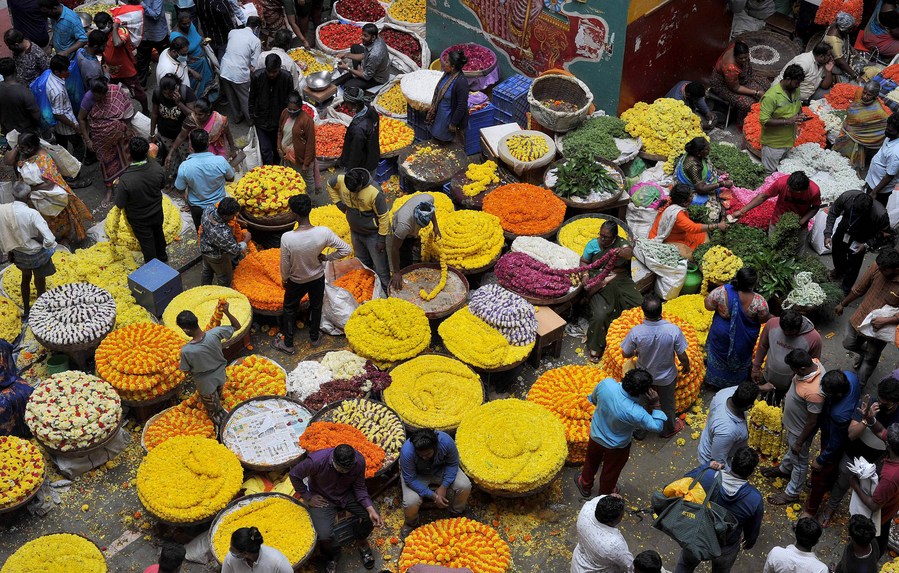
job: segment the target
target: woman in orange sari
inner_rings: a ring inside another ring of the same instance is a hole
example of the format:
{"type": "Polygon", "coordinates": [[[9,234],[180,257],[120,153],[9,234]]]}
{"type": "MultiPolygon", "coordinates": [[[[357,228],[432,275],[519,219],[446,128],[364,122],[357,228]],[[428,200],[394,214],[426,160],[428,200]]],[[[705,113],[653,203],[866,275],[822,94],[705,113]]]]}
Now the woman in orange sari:
{"type": "Polygon", "coordinates": [[[737,108],[737,118],[745,117],[753,103],[759,100],[768,88],[768,84],[755,75],[751,63],[748,46],[744,42],[737,41],[723,52],[716,63],[711,80],[711,90],[718,96],[737,108]]]}
{"type": "Polygon", "coordinates": [[[667,243],[681,243],[687,246],[691,251],[707,241],[707,232],[716,229],[721,230],[726,229],[728,223],[706,224],[696,223],[688,217],[687,209],[691,206],[693,192],[687,184],[676,184],[672,191],[667,205],[661,208],[650,230],[648,237],[652,239],[659,239],[667,243]]]}
{"type": "Polygon", "coordinates": [[[178,149],[183,142],[187,141],[191,131],[198,128],[202,129],[209,134],[209,146],[208,151],[216,155],[223,157],[229,161],[233,160],[237,153],[230,127],[226,116],[212,109],[210,102],[205,98],[200,98],[195,102],[193,113],[185,120],[182,128],[173,145],[173,149],[178,149]]]}

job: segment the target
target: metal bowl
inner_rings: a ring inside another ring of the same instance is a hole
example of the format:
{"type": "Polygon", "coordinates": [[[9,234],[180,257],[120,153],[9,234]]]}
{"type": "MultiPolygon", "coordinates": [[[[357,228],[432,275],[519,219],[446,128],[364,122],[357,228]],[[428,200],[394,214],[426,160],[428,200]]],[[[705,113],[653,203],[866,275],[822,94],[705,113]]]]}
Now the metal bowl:
{"type": "Polygon", "coordinates": [[[90,14],[83,12],[77,12],[83,27],[86,30],[91,27],[92,23],[92,17],[90,14]]]}
{"type": "Polygon", "coordinates": [[[308,75],[306,78],[306,83],[309,88],[314,91],[321,91],[327,88],[331,83],[331,72],[327,71],[321,71],[308,75]]]}

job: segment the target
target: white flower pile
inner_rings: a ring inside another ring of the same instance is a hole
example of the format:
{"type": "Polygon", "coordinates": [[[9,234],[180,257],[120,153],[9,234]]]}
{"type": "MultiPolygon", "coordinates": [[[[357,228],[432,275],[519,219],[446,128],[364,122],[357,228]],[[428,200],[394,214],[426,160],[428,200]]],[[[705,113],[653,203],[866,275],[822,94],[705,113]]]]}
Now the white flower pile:
{"type": "Polygon", "coordinates": [[[812,280],[812,273],[805,271],[797,274],[794,284],[794,289],[787,295],[782,304],[783,308],[791,308],[795,305],[804,306],[818,306],[822,304],[826,301],[826,294],[820,286],[812,280]]]}
{"type": "Polygon", "coordinates": [[[519,236],[513,242],[510,249],[514,252],[521,252],[542,263],[552,268],[562,270],[580,267],[580,256],[570,249],[552,242],[543,238],[530,236],[519,236]]]}
{"type": "Polygon", "coordinates": [[[438,84],[443,72],[425,69],[403,75],[400,81],[401,91],[411,106],[419,111],[425,111],[429,109],[438,84]]]}
{"type": "Polygon", "coordinates": [[[331,380],[333,376],[330,370],[318,362],[314,361],[303,361],[298,363],[296,368],[287,375],[286,382],[286,388],[288,396],[298,400],[304,400],[319,390],[321,385],[331,380]]]}
{"type": "Polygon", "coordinates": [[[35,335],[42,340],[55,345],[67,345],[87,343],[96,340],[110,332],[116,317],[116,304],[111,294],[105,290],[88,283],[70,283],[51,289],[39,297],[32,308],[29,323],[35,335]]]}
{"type": "Polygon", "coordinates": [[[826,203],[833,202],[844,192],[848,190],[862,188],[864,182],[858,178],[848,159],[835,151],[823,149],[815,143],[806,143],[790,150],[787,155],[778,166],[778,171],[788,174],[798,171],[804,171],[808,177],[820,187],[821,193],[821,200],[826,203]]]}
{"type": "Polygon", "coordinates": [[[364,367],[366,363],[366,359],[352,352],[344,350],[329,352],[323,357],[320,364],[331,372],[333,379],[350,379],[356,376],[364,373],[364,367]]]}
{"type": "Polygon", "coordinates": [[[826,99],[819,99],[811,102],[809,107],[824,122],[828,139],[832,142],[835,140],[842,128],[843,120],[840,116],[836,114],[826,99]]]}

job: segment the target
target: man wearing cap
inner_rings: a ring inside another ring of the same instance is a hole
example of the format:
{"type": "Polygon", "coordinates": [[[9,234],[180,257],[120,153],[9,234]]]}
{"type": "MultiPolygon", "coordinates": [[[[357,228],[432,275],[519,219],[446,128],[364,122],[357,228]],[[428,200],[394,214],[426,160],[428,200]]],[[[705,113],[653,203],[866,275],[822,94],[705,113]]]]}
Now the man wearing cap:
{"type": "Polygon", "coordinates": [[[421,262],[421,246],[420,231],[431,223],[436,237],[440,237],[440,232],[437,220],[434,198],[430,193],[422,193],[411,198],[395,213],[390,222],[390,231],[387,236],[388,256],[391,274],[390,285],[391,290],[401,290],[403,286],[403,280],[400,270],[411,264],[421,262]]]}
{"type": "Polygon", "coordinates": [[[342,153],[338,161],[338,165],[342,166],[348,171],[354,168],[363,168],[372,173],[376,171],[380,157],[379,126],[379,115],[369,103],[367,95],[363,89],[356,87],[349,87],[344,90],[344,102],[352,109],[354,116],[346,131],[342,153]]]}

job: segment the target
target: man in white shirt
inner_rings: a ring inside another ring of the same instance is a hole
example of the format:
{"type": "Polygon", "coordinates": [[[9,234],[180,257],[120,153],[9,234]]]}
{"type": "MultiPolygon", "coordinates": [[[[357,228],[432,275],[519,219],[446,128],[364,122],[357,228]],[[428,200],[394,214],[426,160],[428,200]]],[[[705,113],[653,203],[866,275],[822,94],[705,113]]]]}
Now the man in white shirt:
{"type": "Polygon", "coordinates": [[[277,31],[274,35],[271,44],[271,50],[262,52],[257,59],[255,68],[260,69],[264,68],[266,57],[271,54],[277,55],[281,61],[281,67],[284,71],[288,72],[293,80],[295,89],[300,92],[300,79],[303,75],[298,65],[287,52],[293,37],[290,30],[284,29],[277,31]]]}
{"type": "Polygon", "coordinates": [[[624,503],[620,496],[614,494],[600,496],[584,504],[579,513],[576,526],[578,538],[578,542],[573,552],[570,573],[630,573],[633,569],[634,558],[628,548],[627,543],[617,527],[621,522],[624,512],[624,503]]]}
{"type": "Polygon", "coordinates": [[[770,551],[762,573],[828,573],[829,568],[814,555],[813,548],[818,542],[822,533],[822,529],[816,520],[812,518],[802,518],[797,523],[795,527],[796,544],[785,547],[776,547],[770,551]]]}
{"type": "Polygon", "coordinates": [[[57,122],[53,129],[58,144],[65,148],[71,147],[74,156],[80,161],[85,161],[85,145],[80,133],[79,124],[66,88],[65,82],[69,75],[70,60],[64,56],[56,55],[50,59],[50,73],[47,77],[46,84],[46,93],[54,117],[57,122]]]}
{"type": "Polygon", "coordinates": [[[283,307],[284,311],[283,338],[275,338],[271,344],[273,348],[290,355],[295,354],[294,339],[296,315],[301,299],[308,293],[310,305],[309,336],[312,347],[318,347],[321,341],[319,331],[324,291],[324,262],[343,258],[352,253],[351,248],[326,226],[312,226],[309,217],[312,207],[311,198],[304,194],[291,197],[288,202],[289,207],[294,214],[298,224],[294,230],[284,233],[281,239],[281,248],[280,271],[285,290],[283,307]],[[327,255],[322,253],[328,247],[335,250],[327,255]]]}
{"type": "MultiPolygon", "coordinates": [[[[828,44],[821,42],[814,47],[812,51],[802,53],[790,60],[784,68],[792,64],[798,64],[806,74],[799,87],[800,98],[804,101],[810,100],[814,96],[823,97],[824,91],[833,86],[834,78],[832,71],[834,65],[831,48],[828,44]]],[[[783,80],[783,70],[774,81],[773,85],[783,80]]]]}
{"type": "Polygon", "coordinates": [[[0,251],[10,253],[11,260],[20,271],[22,276],[21,285],[24,313],[27,318],[30,308],[30,287],[33,275],[38,297],[46,291],[46,277],[53,275],[56,271],[52,258],[56,245],[56,240],[42,215],[22,202],[15,201],[12,203],[0,204],[0,251]]]}
{"type": "Polygon", "coordinates": [[[228,33],[228,41],[224,56],[221,61],[220,76],[226,94],[234,110],[235,123],[240,123],[244,117],[250,119],[249,108],[250,76],[255,69],[261,52],[261,43],[258,37],[261,25],[261,21],[258,17],[250,16],[245,27],[232,30],[228,33]]]}
{"type": "Polygon", "coordinates": [[[897,182],[897,175],[899,175],[899,115],[893,114],[888,118],[885,130],[885,139],[883,144],[871,161],[865,180],[865,191],[875,197],[879,202],[885,206],[897,182]]]}

